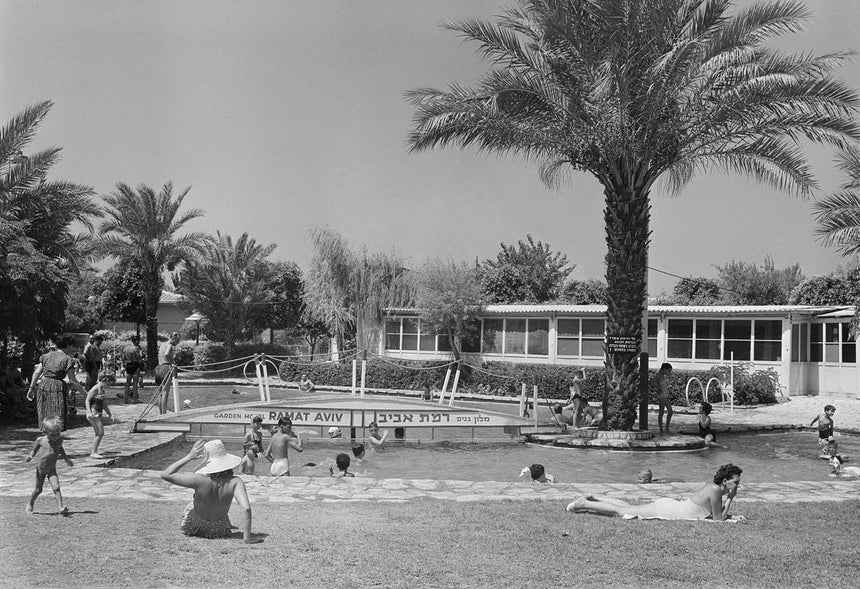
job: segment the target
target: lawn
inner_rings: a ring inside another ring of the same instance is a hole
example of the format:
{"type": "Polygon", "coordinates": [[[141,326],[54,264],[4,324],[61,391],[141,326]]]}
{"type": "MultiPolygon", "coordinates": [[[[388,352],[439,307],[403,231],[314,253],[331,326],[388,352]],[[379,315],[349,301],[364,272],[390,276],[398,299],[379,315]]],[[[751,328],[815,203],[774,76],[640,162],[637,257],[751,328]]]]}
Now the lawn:
{"type": "Polygon", "coordinates": [[[245,546],[240,539],[210,540],[183,537],[177,529],[183,503],[160,501],[100,501],[71,498],[69,518],[46,514],[54,502],[49,490],[37,503],[37,516],[24,515],[25,498],[0,498],[0,539],[0,585],[19,587],[237,587],[241,586],[350,587],[602,587],[606,586],[685,587],[724,586],[747,587],[856,587],[860,572],[856,531],[860,525],[860,501],[794,504],[781,506],[736,501],[737,510],[751,518],[746,525],[700,522],[627,521],[593,515],[565,513],[563,504],[551,501],[466,503],[420,499],[404,503],[324,502],[290,503],[267,502],[254,505],[254,528],[263,543],[245,546]]]}

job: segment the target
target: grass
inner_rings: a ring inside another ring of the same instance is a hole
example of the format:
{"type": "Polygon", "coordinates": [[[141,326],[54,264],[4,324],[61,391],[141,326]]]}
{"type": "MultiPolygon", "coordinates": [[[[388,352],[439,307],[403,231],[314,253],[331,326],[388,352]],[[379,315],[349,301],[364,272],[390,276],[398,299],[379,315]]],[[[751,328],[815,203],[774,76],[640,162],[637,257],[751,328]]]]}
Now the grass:
{"type": "Polygon", "coordinates": [[[108,502],[73,498],[68,502],[73,514],[66,518],[46,513],[55,506],[49,490],[36,504],[37,516],[24,515],[25,497],[0,498],[0,585],[19,587],[236,587],[240,586],[351,587],[602,587],[606,586],[687,587],[722,585],[745,587],[856,586],[860,565],[857,558],[856,530],[860,524],[860,501],[793,504],[781,506],[736,501],[738,511],[751,519],[747,525],[698,522],[633,521],[564,512],[562,503],[552,501],[464,503],[419,499],[404,504],[351,502],[261,503],[254,506],[254,528],[264,542],[247,546],[238,539],[206,540],[182,536],[177,527],[183,504],[177,502],[116,500],[108,502]]]}

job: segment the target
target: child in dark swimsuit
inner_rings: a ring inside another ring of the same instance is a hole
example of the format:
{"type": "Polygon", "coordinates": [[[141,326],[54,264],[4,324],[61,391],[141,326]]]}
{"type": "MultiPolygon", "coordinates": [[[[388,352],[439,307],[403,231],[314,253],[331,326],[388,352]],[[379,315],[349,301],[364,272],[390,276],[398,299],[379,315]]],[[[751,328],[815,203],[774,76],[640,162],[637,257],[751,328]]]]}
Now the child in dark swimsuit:
{"type": "Polygon", "coordinates": [[[105,458],[98,451],[101,442],[104,434],[104,425],[102,422],[102,413],[107,413],[109,424],[112,419],[112,415],[107,403],[106,391],[110,384],[114,382],[114,378],[113,373],[103,372],[98,375],[98,381],[88,392],[85,400],[86,414],[87,419],[94,429],[94,438],[90,458],[99,459],[105,458]]]}
{"type": "Polygon", "coordinates": [[[702,438],[707,446],[714,447],[725,447],[716,443],[716,434],[712,428],[712,424],[710,416],[712,409],[712,405],[707,402],[701,402],[698,418],[698,425],[699,431],[698,436],[702,438]]]}
{"type": "Polygon", "coordinates": [[[836,410],[835,406],[827,404],[824,408],[824,412],[813,419],[810,425],[811,426],[818,422],[819,448],[820,457],[825,458],[829,458],[837,453],[837,445],[834,434],[834,425],[833,416],[836,410]]]}

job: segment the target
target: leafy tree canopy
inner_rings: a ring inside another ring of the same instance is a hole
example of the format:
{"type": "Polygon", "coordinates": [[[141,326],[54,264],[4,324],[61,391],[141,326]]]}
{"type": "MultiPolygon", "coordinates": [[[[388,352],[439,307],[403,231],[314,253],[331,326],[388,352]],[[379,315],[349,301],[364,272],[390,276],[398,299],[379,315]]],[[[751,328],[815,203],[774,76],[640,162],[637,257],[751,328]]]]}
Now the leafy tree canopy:
{"type": "Polygon", "coordinates": [[[599,280],[590,279],[582,281],[572,280],[565,285],[561,296],[561,300],[566,303],[583,305],[590,304],[606,304],[606,296],[607,286],[605,282],[599,280]]]}
{"type": "Polygon", "coordinates": [[[530,234],[525,241],[520,240],[516,246],[501,243],[501,249],[495,260],[486,260],[481,269],[481,282],[484,293],[489,302],[500,303],[541,303],[557,300],[567,277],[575,266],[567,267],[567,256],[559,252],[552,253],[549,245],[533,239],[530,234]]]}
{"type": "Polygon", "coordinates": [[[798,264],[781,269],[776,268],[772,259],[769,255],[760,269],[757,265],[739,261],[731,261],[724,265],[716,267],[719,275],[717,281],[722,289],[721,302],[725,304],[752,305],[781,305],[788,304],[789,297],[793,289],[803,281],[804,277],[798,264]]]}
{"type": "Polygon", "coordinates": [[[147,279],[146,273],[141,263],[135,259],[123,259],[106,271],[102,280],[103,290],[99,299],[99,306],[103,315],[109,320],[142,324],[146,322],[146,311],[144,293],[144,283],[147,279]]]}

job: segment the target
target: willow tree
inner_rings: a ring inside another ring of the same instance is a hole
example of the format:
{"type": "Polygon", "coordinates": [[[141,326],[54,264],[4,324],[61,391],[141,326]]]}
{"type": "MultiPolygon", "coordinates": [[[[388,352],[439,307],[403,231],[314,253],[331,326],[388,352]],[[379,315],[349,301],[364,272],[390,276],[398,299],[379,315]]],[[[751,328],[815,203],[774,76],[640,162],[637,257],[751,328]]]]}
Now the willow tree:
{"type": "Polygon", "coordinates": [[[411,306],[413,288],[402,259],[395,254],[370,254],[364,248],[355,252],[338,233],[330,229],[317,227],[311,230],[313,253],[311,264],[305,283],[303,320],[307,322],[319,321],[325,324],[336,339],[339,350],[344,350],[344,343],[348,334],[354,331],[358,351],[363,352],[376,349],[384,322],[386,309],[411,306]]]}
{"type": "MultiPolygon", "coordinates": [[[[739,8],[726,0],[525,0],[492,22],[472,20],[444,25],[479,45],[479,53],[491,63],[490,71],[474,88],[453,84],[446,90],[421,88],[406,93],[415,110],[415,126],[408,140],[412,152],[453,145],[494,153],[515,153],[540,164],[540,175],[547,185],[557,187],[566,171],[590,172],[603,187],[606,244],[607,337],[625,336],[641,343],[647,306],[647,256],[650,234],[650,195],[655,182],[662,178],[670,191],[678,194],[696,172],[712,169],[743,174],[785,191],[805,197],[816,185],[805,154],[798,145],[799,138],[841,147],[860,134],[852,115],[860,103],[855,92],[829,74],[848,54],[794,55],[775,49],[769,40],[801,30],[809,14],[798,1],[778,1],[739,8]]],[[[632,429],[639,398],[639,353],[605,350],[604,428],[632,429]]]]}

